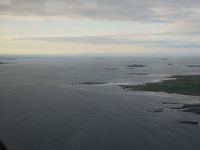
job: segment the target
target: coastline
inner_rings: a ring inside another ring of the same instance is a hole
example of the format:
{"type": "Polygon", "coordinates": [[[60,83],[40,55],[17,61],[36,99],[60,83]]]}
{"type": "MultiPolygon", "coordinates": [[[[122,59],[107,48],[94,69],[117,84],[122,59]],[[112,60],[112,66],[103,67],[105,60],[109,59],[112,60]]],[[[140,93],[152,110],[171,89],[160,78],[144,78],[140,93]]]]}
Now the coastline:
{"type": "Polygon", "coordinates": [[[172,93],[181,94],[195,96],[200,96],[200,75],[174,75],[176,76],[171,76],[172,79],[166,80],[164,80],[160,82],[152,83],[148,83],[141,85],[118,85],[125,90],[130,91],[143,91],[160,92],[172,93]]]}

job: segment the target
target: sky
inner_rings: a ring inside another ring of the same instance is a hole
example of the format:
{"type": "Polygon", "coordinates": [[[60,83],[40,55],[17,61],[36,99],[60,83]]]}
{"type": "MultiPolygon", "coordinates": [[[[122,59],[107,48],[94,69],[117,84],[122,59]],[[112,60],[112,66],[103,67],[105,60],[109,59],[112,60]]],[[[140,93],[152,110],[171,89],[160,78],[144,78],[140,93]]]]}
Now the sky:
{"type": "Polygon", "coordinates": [[[154,54],[191,55],[200,55],[200,0],[0,0],[0,54],[46,54],[50,55],[77,54],[121,54],[154,54]]]}

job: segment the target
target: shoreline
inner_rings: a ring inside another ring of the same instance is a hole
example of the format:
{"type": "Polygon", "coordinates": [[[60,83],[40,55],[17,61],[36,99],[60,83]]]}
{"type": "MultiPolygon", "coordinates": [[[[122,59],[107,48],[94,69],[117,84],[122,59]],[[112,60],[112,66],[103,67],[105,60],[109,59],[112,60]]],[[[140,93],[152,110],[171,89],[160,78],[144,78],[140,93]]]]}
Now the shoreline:
{"type": "Polygon", "coordinates": [[[158,92],[162,92],[180,94],[194,96],[200,96],[200,75],[175,75],[170,77],[169,76],[169,80],[161,80],[160,82],[148,83],[141,85],[118,85],[123,89],[129,91],[145,91],[158,92]]]}

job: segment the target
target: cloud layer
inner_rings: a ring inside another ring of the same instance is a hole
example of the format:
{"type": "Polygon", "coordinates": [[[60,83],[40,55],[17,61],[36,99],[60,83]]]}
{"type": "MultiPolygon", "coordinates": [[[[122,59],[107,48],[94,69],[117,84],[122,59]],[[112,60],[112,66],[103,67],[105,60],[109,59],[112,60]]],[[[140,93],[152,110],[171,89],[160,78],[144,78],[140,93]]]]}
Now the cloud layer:
{"type": "Polygon", "coordinates": [[[200,0],[0,0],[0,15],[29,16],[48,16],[55,17],[80,18],[87,18],[104,19],[123,20],[146,21],[159,21],[163,22],[186,21],[196,21],[200,19],[200,10],[199,8],[200,4],[200,0]]]}
{"type": "Polygon", "coordinates": [[[68,45],[73,44],[81,49],[88,49],[92,44],[92,48],[97,49],[106,45],[115,45],[114,50],[119,46],[124,46],[121,51],[123,51],[126,46],[137,49],[137,45],[148,50],[151,48],[165,49],[169,50],[170,49],[195,49],[195,53],[200,47],[200,0],[0,0],[0,43],[2,39],[1,47],[4,43],[4,47],[0,48],[0,52],[5,50],[3,49],[13,49],[21,44],[24,45],[19,48],[24,50],[32,48],[34,52],[36,44],[41,50],[44,47],[52,49],[52,45],[55,44],[56,50],[58,45],[65,49],[68,45]],[[47,19],[45,18],[59,18],[59,20],[47,19]],[[16,42],[15,46],[11,45],[16,42]],[[6,41],[7,45],[3,42],[6,41]],[[30,21],[32,19],[35,21],[30,21]]]}
{"type": "Polygon", "coordinates": [[[72,43],[82,43],[98,45],[106,44],[117,45],[142,45],[146,47],[168,48],[188,48],[199,49],[200,47],[200,35],[198,34],[197,34],[194,39],[194,35],[195,34],[189,33],[193,35],[190,36],[187,32],[185,33],[166,33],[146,34],[134,34],[114,35],[94,36],[30,36],[28,37],[14,38],[10,40],[19,41],[42,41],[51,42],[72,43]],[[180,38],[184,35],[182,34],[188,34],[188,36],[184,38],[180,38]]]}

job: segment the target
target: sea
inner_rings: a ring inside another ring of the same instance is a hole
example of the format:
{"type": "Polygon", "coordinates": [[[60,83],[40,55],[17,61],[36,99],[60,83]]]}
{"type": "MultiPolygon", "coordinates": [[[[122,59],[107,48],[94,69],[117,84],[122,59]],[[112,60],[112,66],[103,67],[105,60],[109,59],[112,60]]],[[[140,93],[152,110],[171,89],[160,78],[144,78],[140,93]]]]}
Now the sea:
{"type": "Polygon", "coordinates": [[[143,84],[151,82],[158,82],[169,79],[170,76],[177,75],[200,75],[200,67],[189,67],[186,65],[200,65],[200,57],[172,57],[164,58],[160,57],[126,56],[121,57],[119,56],[114,57],[110,56],[99,57],[93,56],[19,56],[11,58],[1,56],[0,62],[6,62],[6,64],[0,64],[0,140],[4,143],[8,150],[200,150],[200,125],[186,124],[179,123],[182,121],[200,121],[200,116],[198,115],[171,108],[180,106],[186,103],[196,103],[200,102],[200,97],[166,93],[162,92],[148,92],[128,91],[121,88],[120,85],[134,85],[143,84]],[[127,67],[134,64],[146,65],[142,67],[127,67]]]}

